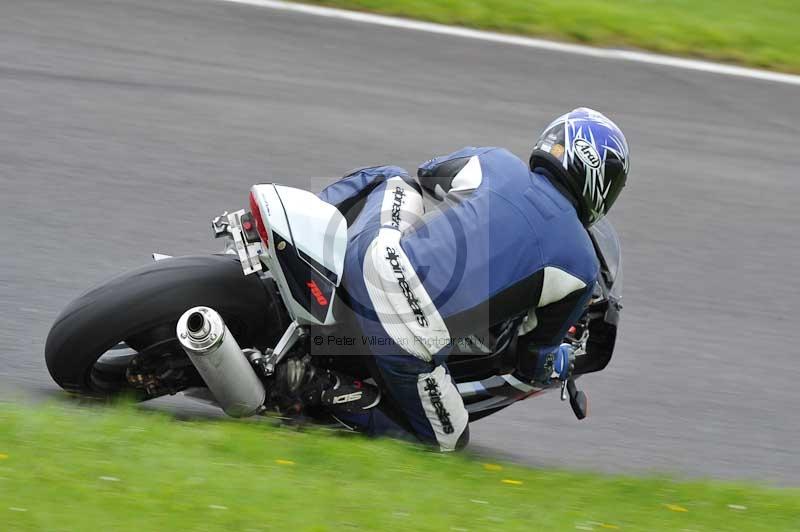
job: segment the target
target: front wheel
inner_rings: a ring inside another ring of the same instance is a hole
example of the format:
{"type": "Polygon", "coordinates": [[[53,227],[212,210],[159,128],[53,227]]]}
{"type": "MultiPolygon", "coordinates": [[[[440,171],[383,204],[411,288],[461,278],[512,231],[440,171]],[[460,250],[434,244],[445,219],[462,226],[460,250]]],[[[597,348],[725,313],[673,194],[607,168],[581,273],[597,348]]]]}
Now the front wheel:
{"type": "Polygon", "coordinates": [[[48,370],[57,384],[66,390],[82,394],[108,396],[131,390],[141,398],[149,398],[166,393],[174,393],[187,386],[203,384],[175,338],[175,328],[178,318],[189,308],[201,305],[213,308],[219,312],[240,345],[260,347],[274,345],[289,321],[270,278],[243,275],[238,259],[231,255],[178,257],[162,260],[123,274],[85,293],[69,304],[55,321],[46,340],[45,355],[48,370]],[[132,367],[148,378],[165,382],[147,382],[141,377],[134,387],[128,378],[132,367]]]}

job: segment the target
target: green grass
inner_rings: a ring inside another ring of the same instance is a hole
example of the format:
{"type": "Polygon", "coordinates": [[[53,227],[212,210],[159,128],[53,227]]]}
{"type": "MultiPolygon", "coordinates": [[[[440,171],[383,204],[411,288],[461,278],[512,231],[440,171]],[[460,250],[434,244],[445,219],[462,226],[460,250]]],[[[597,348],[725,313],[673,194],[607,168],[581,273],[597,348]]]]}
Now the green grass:
{"type": "Polygon", "coordinates": [[[165,530],[243,531],[258,530],[507,530],[800,530],[800,491],[707,482],[676,482],[662,478],[634,478],[534,469],[485,463],[465,455],[443,455],[400,443],[273,427],[266,423],[231,421],[176,421],[165,416],[124,408],[100,409],[31,408],[0,404],[0,531],[165,530]]]}
{"type": "Polygon", "coordinates": [[[415,18],[447,24],[452,24],[511,33],[539,36],[603,46],[635,47],[665,53],[705,58],[791,72],[800,72],[800,3],[796,0],[435,0],[309,0],[313,3],[415,18]]]}

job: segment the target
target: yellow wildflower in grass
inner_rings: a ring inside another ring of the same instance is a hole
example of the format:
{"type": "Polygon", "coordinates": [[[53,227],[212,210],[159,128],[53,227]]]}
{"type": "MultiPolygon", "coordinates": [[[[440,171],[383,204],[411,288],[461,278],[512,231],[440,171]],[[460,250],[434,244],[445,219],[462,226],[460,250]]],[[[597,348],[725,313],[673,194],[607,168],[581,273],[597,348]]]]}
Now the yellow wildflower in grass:
{"type": "Polygon", "coordinates": [[[0,453],[0,460],[4,460],[9,458],[9,455],[4,453],[0,453]]]}
{"type": "Polygon", "coordinates": [[[673,504],[664,504],[665,507],[670,510],[676,512],[688,512],[688,509],[685,508],[679,505],[673,504]]]}
{"type": "Polygon", "coordinates": [[[506,484],[515,485],[522,485],[524,481],[509,479],[502,479],[501,482],[506,484]]]}
{"type": "Polygon", "coordinates": [[[295,462],[290,460],[278,459],[276,459],[275,462],[280,465],[295,465],[295,462]]]}

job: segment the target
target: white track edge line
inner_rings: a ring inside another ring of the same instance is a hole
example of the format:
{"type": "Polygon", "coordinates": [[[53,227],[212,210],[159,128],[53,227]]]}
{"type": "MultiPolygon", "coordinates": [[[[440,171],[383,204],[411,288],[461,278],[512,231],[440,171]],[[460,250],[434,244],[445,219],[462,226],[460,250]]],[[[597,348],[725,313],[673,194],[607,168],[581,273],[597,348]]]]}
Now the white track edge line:
{"type": "Polygon", "coordinates": [[[800,76],[769,71],[644,52],[615,49],[599,48],[574,44],[563,43],[539,39],[464,28],[401,18],[277,0],[219,0],[225,2],[241,4],[363,23],[425,32],[435,34],[453,36],[491,42],[608,59],[642,63],[774,82],[795,85],[800,85],[800,76]]]}

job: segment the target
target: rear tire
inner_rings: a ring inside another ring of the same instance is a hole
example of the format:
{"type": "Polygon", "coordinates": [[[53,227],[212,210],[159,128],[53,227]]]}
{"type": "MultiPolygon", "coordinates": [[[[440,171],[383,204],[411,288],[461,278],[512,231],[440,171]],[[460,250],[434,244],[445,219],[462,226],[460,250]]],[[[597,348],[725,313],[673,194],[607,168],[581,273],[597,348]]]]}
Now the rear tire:
{"type": "MultiPolygon", "coordinates": [[[[136,351],[155,341],[166,341],[173,335],[178,318],[189,308],[200,305],[209,306],[219,312],[240,345],[258,347],[274,345],[289,322],[284,309],[273,287],[274,280],[253,275],[244,277],[238,259],[231,255],[178,257],[162,260],[123,274],[83,294],[69,304],[57,318],[49,333],[45,348],[46,365],[54,381],[66,390],[89,395],[113,395],[130,389],[125,378],[125,362],[95,364],[103,354],[124,341],[136,351]]],[[[175,341],[177,354],[182,354],[175,341]]]]}

